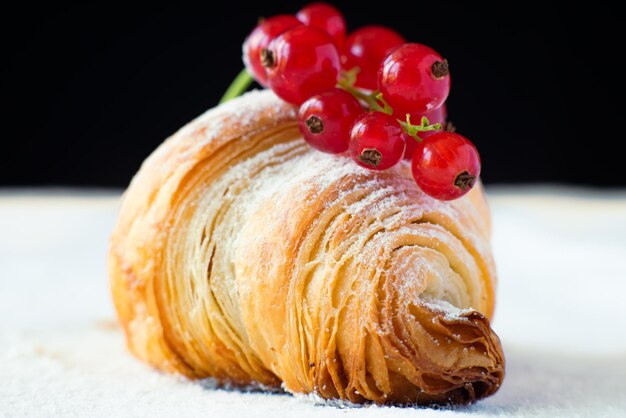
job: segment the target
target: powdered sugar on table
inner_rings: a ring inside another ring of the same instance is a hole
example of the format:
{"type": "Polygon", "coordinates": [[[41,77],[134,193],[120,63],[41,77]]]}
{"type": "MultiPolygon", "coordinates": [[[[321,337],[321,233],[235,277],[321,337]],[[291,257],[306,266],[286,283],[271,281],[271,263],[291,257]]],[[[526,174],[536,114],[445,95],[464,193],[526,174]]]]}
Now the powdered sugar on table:
{"type": "MultiPolygon", "coordinates": [[[[5,193],[0,196],[0,401],[0,416],[140,417],[245,416],[273,417],[394,416],[592,416],[626,416],[626,393],[621,389],[626,377],[626,305],[622,301],[626,286],[626,193],[601,195],[571,190],[540,189],[516,190],[489,190],[494,217],[494,249],[500,278],[494,328],[503,341],[507,360],[507,376],[498,394],[469,408],[419,409],[368,406],[357,408],[341,403],[328,404],[315,397],[218,389],[209,381],[197,383],[155,372],[128,354],[114,316],[106,282],[105,259],[107,239],[113,225],[120,196],[88,193],[5,193]]],[[[450,307],[435,307],[451,312],[450,307]]]]}

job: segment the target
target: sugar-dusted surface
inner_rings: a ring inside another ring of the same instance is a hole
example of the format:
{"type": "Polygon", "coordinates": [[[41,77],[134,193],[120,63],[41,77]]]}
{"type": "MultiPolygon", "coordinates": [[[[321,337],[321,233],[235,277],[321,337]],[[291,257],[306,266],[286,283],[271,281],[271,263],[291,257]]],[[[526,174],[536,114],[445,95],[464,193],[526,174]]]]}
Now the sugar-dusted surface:
{"type": "Polygon", "coordinates": [[[105,267],[106,239],[112,227],[118,202],[117,196],[0,194],[0,411],[0,416],[234,416],[387,416],[626,416],[626,395],[621,386],[626,379],[626,304],[622,303],[626,285],[626,193],[603,195],[548,189],[523,191],[497,190],[490,194],[494,218],[494,248],[500,280],[494,327],[503,340],[507,357],[507,378],[498,394],[472,407],[448,410],[386,408],[374,407],[344,409],[286,395],[217,390],[154,372],[125,353],[122,336],[115,324],[107,288],[105,267]]]}

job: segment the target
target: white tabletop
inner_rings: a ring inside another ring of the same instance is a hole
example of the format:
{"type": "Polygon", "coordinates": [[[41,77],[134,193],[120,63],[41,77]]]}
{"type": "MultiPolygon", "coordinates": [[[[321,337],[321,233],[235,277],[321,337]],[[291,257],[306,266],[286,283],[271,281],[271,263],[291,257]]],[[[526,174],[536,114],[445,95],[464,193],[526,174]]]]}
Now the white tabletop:
{"type": "Polygon", "coordinates": [[[0,416],[150,417],[244,417],[423,416],[626,416],[626,302],[626,192],[600,193],[537,188],[489,190],[494,218],[494,248],[500,280],[494,328],[503,341],[507,362],[507,375],[501,390],[494,396],[471,407],[438,410],[430,409],[368,407],[343,409],[321,404],[312,398],[218,390],[155,372],[134,359],[125,350],[121,332],[116,325],[107,287],[105,265],[107,238],[113,226],[119,198],[116,194],[17,191],[0,191],[0,416]]]}

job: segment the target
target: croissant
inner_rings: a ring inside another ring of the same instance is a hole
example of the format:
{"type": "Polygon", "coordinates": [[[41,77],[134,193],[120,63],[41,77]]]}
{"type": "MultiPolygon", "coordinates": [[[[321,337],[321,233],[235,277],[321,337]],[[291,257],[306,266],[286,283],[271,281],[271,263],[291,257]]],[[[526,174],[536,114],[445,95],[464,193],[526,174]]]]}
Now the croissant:
{"type": "Polygon", "coordinates": [[[497,391],[504,377],[504,359],[500,342],[488,321],[494,309],[495,271],[489,244],[490,224],[488,209],[480,185],[463,198],[450,202],[435,201],[420,191],[412,179],[409,164],[403,162],[389,170],[378,172],[362,169],[346,157],[321,153],[308,146],[299,135],[294,109],[268,91],[254,92],[208,111],[165,141],[144,163],[125,194],[110,246],[108,265],[113,299],[131,353],[160,370],[198,379],[210,377],[231,385],[282,387],[293,393],[315,394],[325,399],[398,404],[469,403],[497,391]]]}

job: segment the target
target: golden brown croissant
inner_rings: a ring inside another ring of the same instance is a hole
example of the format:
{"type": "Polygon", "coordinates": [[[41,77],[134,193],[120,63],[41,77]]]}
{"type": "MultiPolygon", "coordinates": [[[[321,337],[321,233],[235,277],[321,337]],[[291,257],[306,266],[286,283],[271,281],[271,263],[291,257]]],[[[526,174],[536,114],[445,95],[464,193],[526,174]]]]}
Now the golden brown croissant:
{"type": "Polygon", "coordinates": [[[383,403],[467,403],[496,392],[504,376],[504,360],[499,340],[488,324],[494,305],[495,272],[489,245],[489,214],[480,186],[464,197],[451,203],[433,200],[417,189],[406,162],[382,173],[362,169],[345,157],[325,154],[312,149],[300,138],[293,108],[267,91],[250,93],[206,113],[175,133],[148,158],[126,192],[110,248],[109,267],[113,298],[132,353],[159,369],[196,378],[210,377],[236,385],[261,384],[299,393],[317,393],[321,398],[383,403]]]}

